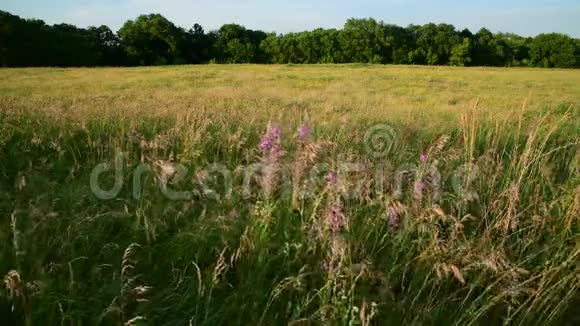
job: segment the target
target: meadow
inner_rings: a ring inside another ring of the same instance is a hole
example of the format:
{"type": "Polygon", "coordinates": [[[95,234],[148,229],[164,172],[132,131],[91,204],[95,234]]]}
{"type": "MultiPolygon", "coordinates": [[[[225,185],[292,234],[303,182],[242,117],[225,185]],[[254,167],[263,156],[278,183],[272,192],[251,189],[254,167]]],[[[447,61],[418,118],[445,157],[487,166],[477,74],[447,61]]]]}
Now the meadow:
{"type": "Polygon", "coordinates": [[[365,65],[206,65],[135,68],[72,68],[0,69],[0,275],[4,280],[4,290],[0,292],[0,325],[563,325],[579,325],[580,285],[580,72],[576,70],[517,68],[471,68],[365,65]]]}

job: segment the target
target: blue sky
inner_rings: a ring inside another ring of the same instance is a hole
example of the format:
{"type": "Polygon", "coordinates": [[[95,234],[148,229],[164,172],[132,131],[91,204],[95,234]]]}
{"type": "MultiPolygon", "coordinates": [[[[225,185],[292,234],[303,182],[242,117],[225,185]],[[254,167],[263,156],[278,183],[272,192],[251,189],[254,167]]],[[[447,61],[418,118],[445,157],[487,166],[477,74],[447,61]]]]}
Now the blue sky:
{"type": "Polygon", "coordinates": [[[260,0],[122,0],[0,0],[0,9],[27,18],[39,18],[51,24],[64,22],[83,27],[104,24],[109,26],[115,31],[127,20],[146,13],[160,13],[178,25],[189,28],[195,23],[199,23],[207,30],[215,29],[225,23],[239,23],[249,28],[280,32],[309,30],[318,27],[331,27],[340,28],[349,17],[370,17],[403,26],[410,24],[439,23],[444,22],[453,24],[459,29],[468,28],[474,32],[483,27],[487,27],[493,31],[513,32],[526,36],[533,36],[543,32],[562,32],[580,38],[580,1],[576,0],[502,0],[473,1],[443,0],[436,1],[418,0],[323,0],[319,1],[297,0],[282,2],[260,0]]]}

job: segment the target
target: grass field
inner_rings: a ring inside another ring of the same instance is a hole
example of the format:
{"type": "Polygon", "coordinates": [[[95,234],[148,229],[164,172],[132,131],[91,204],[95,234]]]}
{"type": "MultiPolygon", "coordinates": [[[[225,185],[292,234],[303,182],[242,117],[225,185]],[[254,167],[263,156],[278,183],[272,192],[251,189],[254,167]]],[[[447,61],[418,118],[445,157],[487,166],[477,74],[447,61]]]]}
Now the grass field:
{"type": "Polygon", "coordinates": [[[580,71],[560,70],[359,65],[274,66],[244,65],[209,65],[176,67],[85,69],[0,69],[0,271],[6,290],[0,293],[0,323],[4,325],[285,325],[578,325],[580,298],[580,71]]]}

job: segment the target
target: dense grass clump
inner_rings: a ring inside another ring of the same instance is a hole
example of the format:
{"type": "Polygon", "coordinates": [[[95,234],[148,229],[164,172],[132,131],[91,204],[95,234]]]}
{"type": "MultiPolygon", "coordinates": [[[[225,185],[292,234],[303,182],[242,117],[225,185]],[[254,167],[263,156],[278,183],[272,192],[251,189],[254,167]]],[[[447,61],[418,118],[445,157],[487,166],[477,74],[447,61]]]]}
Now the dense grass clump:
{"type": "MultiPolygon", "coordinates": [[[[281,94],[258,98],[249,93],[232,93],[182,85],[172,94],[168,88],[160,94],[148,88],[146,78],[138,90],[128,81],[114,80],[128,90],[113,91],[106,82],[94,90],[53,97],[27,80],[19,81],[33,93],[27,97],[6,91],[14,85],[0,84],[0,242],[0,273],[4,278],[5,291],[0,292],[0,316],[3,324],[208,325],[347,324],[490,325],[573,325],[580,322],[575,309],[580,302],[579,256],[580,168],[577,101],[549,106],[528,102],[522,107],[493,116],[482,102],[455,103],[455,113],[446,108],[438,113],[451,115],[446,124],[432,125],[439,120],[399,113],[363,110],[391,95],[370,94],[368,102],[346,103],[351,95],[329,100],[329,112],[321,112],[314,96],[307,101],[291,98],[309,91],[289,91],[286,80],[278,81],[281,94]],[[274,113],[268,105],[292,107],[274,113]]],[[[231,67],[232,72],[219,78],[238,78],[250,68],[231,67]]],[[[327,91],[339,94],[337,81],[326,81],[327,91]]],[[[138,73],[134,70],[110,70],[126,76],[138,73]]],[[[72,87],[79,91],[88,85],[85,81],[72,87]]],[[[64,80],[74,79],[75,70],[70,70],[64,80]]],[[[359,68],[348,67],[357,79],[359,68]]],[[[405,87],[394,81],[391,87],[405,87]]]]}

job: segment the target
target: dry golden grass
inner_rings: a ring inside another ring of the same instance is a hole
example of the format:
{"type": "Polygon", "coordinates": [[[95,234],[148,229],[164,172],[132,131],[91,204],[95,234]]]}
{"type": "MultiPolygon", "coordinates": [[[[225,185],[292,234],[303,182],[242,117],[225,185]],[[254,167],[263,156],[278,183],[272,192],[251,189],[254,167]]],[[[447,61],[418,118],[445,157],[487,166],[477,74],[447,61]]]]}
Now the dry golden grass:
{"type": "Polygon", "coordinates": [[[576,70],[515,69],[495,68],[460,68],[444,67],[327,65],[309,66],[210,65],[201,66],[89,69],[20,69],[0,70],[0,99],[17,107],[47,111],[56,119],[62,114],[81,118],[94,115],[122,113],[126,115],[178,115],[193,111],[248,122],[273,118],[281,120],[301,120],[306,113],[315,124],[327,124],[386,119],[407,122],[425,122],[424,127],[435,129],[458,122],[459,113],[477,100],[479,109],[493,114],[495,118],[512,118],[515,111],[524,106],[527,110],[548,111],[561,105],[580,105],[580,72],[576,70]]]}

